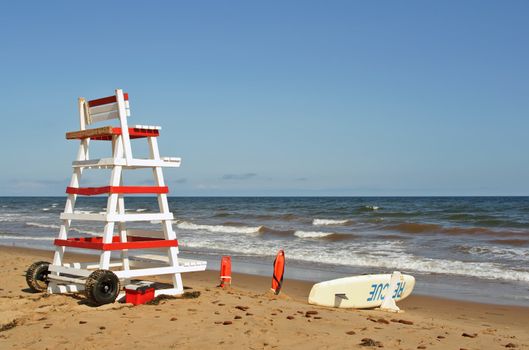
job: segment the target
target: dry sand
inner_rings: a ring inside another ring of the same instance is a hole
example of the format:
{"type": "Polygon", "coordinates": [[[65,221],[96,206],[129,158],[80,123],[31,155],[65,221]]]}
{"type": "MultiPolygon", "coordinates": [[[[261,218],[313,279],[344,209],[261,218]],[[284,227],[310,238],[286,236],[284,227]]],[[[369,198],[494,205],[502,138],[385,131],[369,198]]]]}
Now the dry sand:
{"type": "Polygon", "coordinates": [[[86,305],[83,295],[58,295],[36,294],[27,291],[24,276],[27,265],[38,260],[51,260],[52,252],[8,247],[0,247],[0,267],[3,273],[0,288],[0,349],[142,349],[146,348],[173,349],[211,349],[216,348],[243,349],[325,349],[370,348],[367,344],[388,349],[495,349],[506,348],[529,349],[529,308],[480,304],[413,295],[398,305],[406,312],[394,314],[373,310],[349,310],[315,307],[305,303],[311,284],[290,280],[284,281],[284,292],[278,297],[268,294],[270,279],[257,276],[234,274],[232,290],[224,290],[214,287],[218,281],[218,271],[184,274],[184,283],[189,291],[200,291],[200,296],[195,299],[174,299],[161,301],[158,305],[133,306],[118,303],[97,307],[86,305]]]}

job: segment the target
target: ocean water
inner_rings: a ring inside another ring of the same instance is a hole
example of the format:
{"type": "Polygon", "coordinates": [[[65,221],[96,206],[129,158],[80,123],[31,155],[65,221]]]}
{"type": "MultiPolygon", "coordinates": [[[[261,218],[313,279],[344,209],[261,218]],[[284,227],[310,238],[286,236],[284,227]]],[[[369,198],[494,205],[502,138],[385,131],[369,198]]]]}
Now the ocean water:
{"type": "MultiPolygon", "coordinates": [[[[357,198],[251,197],[180,198],[172,197],[168,202],[175,217],[174,226],[182,253],[202,257],[217,266],[221,255],[231,254],[235,271],[269,275],[271,263],[278,249],[285,250],[287,261],[286,277],[317,281],[357,274],[389,272],[396,270],[414,275],[417,280],[416,293],[500,304],[529,305],[529,197],[361,197],[357,198]]],[[[65,197],[0,197],[0,244],[51,249],[60,224],[59,215],[64,207],[65,197]]],[[[157,202],[154,198],[135,197],[125,199],[128,212],[157,212],[157,202]]],[[[78,198],[76,210],[95,213],[106,210],[106,198],[102,197],[78,198]]],[[[101,235],[103,224],[95,222],[74,222],[71,233],[76,236],[101,235]]],[[[135,223],[128,227],[154,229],[159,227],[156,223],[135,223]]]]}

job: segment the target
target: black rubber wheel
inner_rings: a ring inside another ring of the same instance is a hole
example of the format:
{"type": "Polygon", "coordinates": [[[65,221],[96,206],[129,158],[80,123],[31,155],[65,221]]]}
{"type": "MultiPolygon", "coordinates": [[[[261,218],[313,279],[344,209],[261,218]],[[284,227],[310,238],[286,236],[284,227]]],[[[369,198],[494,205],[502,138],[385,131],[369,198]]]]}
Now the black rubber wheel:
{"type": "Polygon", "coordinates": [[[36,292],[42,292],[47,290],[48,284],[48,279],[47,279],[49,272],[48,268],[50,264],[50,262],[40,261],[34,263],[27,269],[26,274],[26,282],[30,289],[36,292]]]}
{"type": "Polygon", "coordinates": [[[85,283],[85,292],[88,299],[93,305],[101,305],[111,303],[115,301],[120,291],[120,283],[118,278],[111,270],[97,270],[90,274],[85,283]]]}

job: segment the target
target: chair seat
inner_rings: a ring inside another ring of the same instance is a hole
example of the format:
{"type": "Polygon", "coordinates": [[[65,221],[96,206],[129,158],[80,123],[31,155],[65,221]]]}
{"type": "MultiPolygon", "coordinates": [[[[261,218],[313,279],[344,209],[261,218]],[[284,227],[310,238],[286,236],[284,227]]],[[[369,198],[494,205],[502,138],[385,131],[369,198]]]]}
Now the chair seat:
{"type": "MultiPolygon", "coordinates": [[[[87,138],[95,140],[111,140],[114,135],[122,135],[122,129],[118,127],[107,126],[103,127],[69,132],[66,133],[66,139],[85,139],[87,138]]],[[[157,126],[137,125],[128,128],[129,132],[129,137],[132,139],[136,138],[155,137],[159,136],[159,131],[161,128],[157,126]]]]}

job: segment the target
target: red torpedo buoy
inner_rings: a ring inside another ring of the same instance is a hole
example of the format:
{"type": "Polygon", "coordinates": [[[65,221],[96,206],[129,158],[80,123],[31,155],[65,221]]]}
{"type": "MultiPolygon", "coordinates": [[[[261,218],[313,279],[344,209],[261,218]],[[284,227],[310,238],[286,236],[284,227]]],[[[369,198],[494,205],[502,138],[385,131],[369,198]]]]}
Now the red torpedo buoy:
{"type": "Polygon", "coordinates": [[[231,285],[231,257],[229,256],[223,256],[221,260],[220,273],[220,284],[219,286],[223,288],[227,285],[231,285]]]}
{"type": "Polygon", "coordinates": [[[279,294],[282,287],[283,278],[285,266],[285,255],[283,250],[279,250],[276,257],[274,261],[274,268],[272,282],[272,286],[271,290],[277,295],[279,294]]]}

